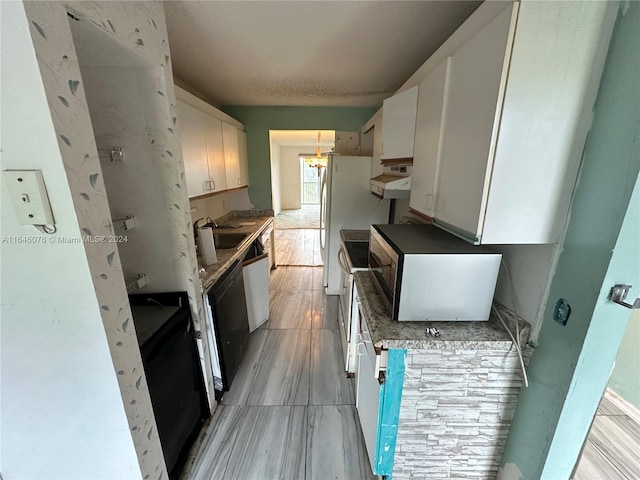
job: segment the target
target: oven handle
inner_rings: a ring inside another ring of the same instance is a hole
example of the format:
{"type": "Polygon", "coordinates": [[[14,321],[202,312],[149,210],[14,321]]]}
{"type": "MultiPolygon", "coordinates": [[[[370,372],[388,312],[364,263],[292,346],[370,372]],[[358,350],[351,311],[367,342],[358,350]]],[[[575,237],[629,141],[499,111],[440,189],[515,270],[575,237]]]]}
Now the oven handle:
{"type": "Polygon", "coordinates": [[[346,256],[344,249],[345,248],[341,245],[339,249],[337,257],[338,263],[339,266],[342,271],[348,274],[350,273],[350,271],[347,265],[346,256]]]}

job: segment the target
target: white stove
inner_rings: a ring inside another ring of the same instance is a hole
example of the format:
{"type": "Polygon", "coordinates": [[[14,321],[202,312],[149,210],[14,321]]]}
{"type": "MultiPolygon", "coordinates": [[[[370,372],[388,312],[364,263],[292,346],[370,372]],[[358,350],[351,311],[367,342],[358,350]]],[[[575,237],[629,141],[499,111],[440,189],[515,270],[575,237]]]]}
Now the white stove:
{"type": "Polygon", "coordinates": [[[357,271],[368,270],[368,249],[369,245],[367,241],[343,241],[338,252],[338,264],[340,268],[340,287],[339,294],[340,298],[339,321],[341,332],[342,347],[345,360],[345,370],[349,373],[355,373],[356,363],[356,348],[358,329],[353,323],[353,318],[354,284],[353,273],[357,271]]]}

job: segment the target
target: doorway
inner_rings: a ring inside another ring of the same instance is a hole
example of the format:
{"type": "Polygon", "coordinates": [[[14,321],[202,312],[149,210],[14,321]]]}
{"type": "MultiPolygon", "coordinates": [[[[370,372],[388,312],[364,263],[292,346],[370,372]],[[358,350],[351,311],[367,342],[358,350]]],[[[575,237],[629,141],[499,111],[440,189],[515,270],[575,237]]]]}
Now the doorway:
{"type": "Polygon", "coordinates": [[[320,250],[320,184],[327,160],[325,155],[334,148],[335,132],[328,130],[270,130],[270,140],[272,187],[272,202],[275,218],[276,255],[279,265],[302,266],[322,266],[320,250]]]}

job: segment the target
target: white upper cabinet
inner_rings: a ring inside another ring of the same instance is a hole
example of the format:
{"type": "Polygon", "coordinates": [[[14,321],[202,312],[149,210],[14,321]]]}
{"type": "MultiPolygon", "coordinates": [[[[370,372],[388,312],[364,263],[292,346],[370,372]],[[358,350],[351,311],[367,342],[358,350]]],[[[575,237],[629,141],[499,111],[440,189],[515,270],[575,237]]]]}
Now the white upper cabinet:
{"type": "Polygon", "coordinates": [[[412,185],[411,209],[434,218],[440,226],[474,243],[493,244],[541,244],[559,242],[568,213],[581,159],[582,149],[588,133],[595,98],[617,9],[613,2],[515,2],[495,16],[458,48],[439,53],[439,58],[450,54],[449,72],[445,76],[442,63],[421,83],[412,185]],[[437,132],[438,111],[441,107],[440,133],[437,132]],[[436,98],[437,92],[442,92],[442,104],[436,98]]]}
{"type": "Polygon", "coordinates": [[[509,40],[512,17],[511,9],[507,9],[459,49],[451,58],[450,75],[446,102],[447,108],[442,141],[442,158],[438,185],[439,193],[436,218],[476,236],[480,236],[481,230],[483,200],[489,187],[490,165],[490,151],[499,120],[498,100],[504,88],[505,54],[511,46],[509,40]]]}
{"type": "Polygon", "coordinates": [[[226,174],[226,184],[228,189],[237,188],[241,186],[240,164],[239,155],[238,129],[235,126],[222,122],[222,130],[224,150],[224,159],[226,174]]]}
{"type": "Polygon", "coordinates": [[[434,216],[437,197],[437,183],[439,171],[440,148],[442,143],[441,139],[443,130],[441,126],[445,113],[445,90],[447,82],[450,62],[450,57],[448,57],[420,83],[416,121],[410,204],[410,208],[419,213],[430,217],[434,216]]]}
{"type": "Polygon", "coordinates": [[[414,86],[389,98],[385,99],[383,103],[381,160],[409,159],[413,158],[415,129],[418,93],[418,86],[414,86]]]}
{"type": "Polygon", "coordinates": [[[188,195],[190,198],[214,193],[247,185],[248,169],[246,154],[246,135],[240,129],[244,126],[231,117],[176,86],[178,124],[182,146],[188,195]]]}
{"type": "Polygon", "coordinates": [[[210,192],[216,192],[225,190],[227,188],[226,177],[222,127],[223,123],[219,119],[211,117],[207,115],[207,127],[205,133],[209,171],[209,179],[208,186],[210,192]]]}
{"type": "Polygon", "coordinates": [[[205,137],[206,121],[206,114],[178,100],[177,105],[177,111],[179,119],[179,126],[185,171],[187,190],[189,197],[197,196],[208,193],[208,186],[209,176],[207,152],[205,137]]]}
{"type": "Polygon", "coordinates": [[[238,142],[238,151],[240,171],[240,186],[249,186],[248,156],[247,151],[247,137],[245,131],[237,130],[238,142]]]}
{"type": "Polygon", "coordinates": [[[226,189],[226,180],[221,121],[179,100],[177,100],[177,110],[180,123],[180,132],[185,170],[188,196],[193,197],[224,190],[226,189]]]}

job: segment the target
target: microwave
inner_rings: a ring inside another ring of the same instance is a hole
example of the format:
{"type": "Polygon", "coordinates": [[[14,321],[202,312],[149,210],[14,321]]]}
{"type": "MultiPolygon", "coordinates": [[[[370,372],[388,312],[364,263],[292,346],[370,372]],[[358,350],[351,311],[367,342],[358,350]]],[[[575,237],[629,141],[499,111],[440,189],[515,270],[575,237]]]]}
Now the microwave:
{"type": "Polygon", "coordinates": [[[376,286],[385,301],[394,321],[488,321],[502,255],[486,247],[473,245],[433,225],[418,225],[392,224],[392,225],[371,225],[368,264],[376,286]]]}

